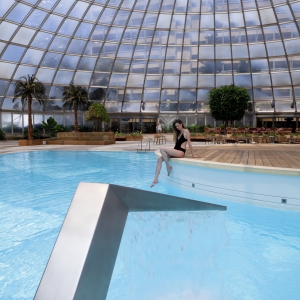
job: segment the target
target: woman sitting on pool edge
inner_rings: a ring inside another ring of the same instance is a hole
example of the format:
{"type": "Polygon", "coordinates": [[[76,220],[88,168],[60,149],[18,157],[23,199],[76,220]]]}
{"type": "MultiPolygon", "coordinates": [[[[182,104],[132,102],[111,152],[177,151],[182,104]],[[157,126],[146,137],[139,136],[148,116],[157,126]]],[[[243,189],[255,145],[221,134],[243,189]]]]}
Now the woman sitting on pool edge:
{"type": "Polygon", "coordinates": [[[164,160],[166,165],[168,176],[169,176],[171,172],[172,168],[169,164],[169,158],[182,158],[185,156],[186,148],[186,144],[188,143],[193,158],[198,158],[194,154],[193,148],[190,139],[190,134],[189,130],[185,129],[182,121],[178,119],[173,122],[173,139],[175,143],[174,149],[165,147],[160,148],[161,156],[157,160],[156,170],[154,179],[150,187],[152,188],[154,185],[158,183],[158,179],[162,165],[162,163],[164,160]]]}

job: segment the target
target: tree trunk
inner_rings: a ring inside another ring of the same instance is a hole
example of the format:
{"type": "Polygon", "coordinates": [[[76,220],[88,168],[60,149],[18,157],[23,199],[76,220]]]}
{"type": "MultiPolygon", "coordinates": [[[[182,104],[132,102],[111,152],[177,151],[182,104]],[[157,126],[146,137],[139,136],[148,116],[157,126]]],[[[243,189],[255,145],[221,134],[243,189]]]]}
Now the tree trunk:
{"type": "Polygon", "coordinates": [[[97,126],[96,124],[96,126],[97,130],[96,128],[97,132],[99,132],[101,131],[101,120],[100,122],[98,118],[96,121],[97,126]]]}
{"type": "Polygon", "coordinates": [[[76,101],[74,104],[74,131],[76,132],[80,131],[78,129],[78,115],[77,117],[78,113],[78,107],[76,101]]]}
{"type": "Polygon", "coordinates": [[[33,140],[33,133],[32,116],[32,96],[30,93],[28,96],[28,126],[28,140],[33,140]]]}

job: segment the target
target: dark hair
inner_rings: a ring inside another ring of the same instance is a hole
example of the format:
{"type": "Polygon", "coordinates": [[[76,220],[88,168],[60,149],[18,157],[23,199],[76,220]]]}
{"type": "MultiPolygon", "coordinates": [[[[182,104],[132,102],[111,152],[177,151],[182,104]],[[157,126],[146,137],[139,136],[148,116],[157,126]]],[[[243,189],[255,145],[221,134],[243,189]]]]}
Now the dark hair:
{"type": "Polygon", "coordinates": [[[176,119],[173,123],[173,127],[172,125],[173,131],[173,140],[176,141],[180,132],[175,126],[176,122],[177,123],[181,124],[184,129],[184,125],[183,123],[180,119],[176,119]]]}

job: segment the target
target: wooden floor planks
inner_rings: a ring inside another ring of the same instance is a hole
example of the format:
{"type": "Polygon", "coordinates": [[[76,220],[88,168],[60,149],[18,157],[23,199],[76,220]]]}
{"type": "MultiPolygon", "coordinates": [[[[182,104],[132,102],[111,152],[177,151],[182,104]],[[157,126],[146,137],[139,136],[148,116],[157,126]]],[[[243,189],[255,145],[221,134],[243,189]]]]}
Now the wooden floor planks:
{"type": "MultiPolygon", "coordinates": [[[[300,168],[300,145],[276,145],[274,144],[270,146],[268,145],[227,145],[221,146],[223,145],[194,146],[195,155],[200,156],[199,160],[226,163],[272,167],[287,168],[300,168]]],[[[191,154],[188,148],[187,154],[187,158],[191,157],[191,154]]]]}

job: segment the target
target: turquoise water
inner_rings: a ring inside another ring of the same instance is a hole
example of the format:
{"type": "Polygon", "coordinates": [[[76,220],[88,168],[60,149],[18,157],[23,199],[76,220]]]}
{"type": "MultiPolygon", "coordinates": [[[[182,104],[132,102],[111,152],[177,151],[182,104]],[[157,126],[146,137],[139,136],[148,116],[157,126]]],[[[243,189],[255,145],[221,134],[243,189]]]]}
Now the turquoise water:
{"type": "MultiPolygon", "coordinates": [[[[112,300],[186,300],[204,299],[209,300],[227,299],[234,300],[299,299],[300,265],[300,232],[299,227],[300,213],[271,209],[206,197],[178,189],[162,182],[154,187],[154,191],[204,201],[227,205],[228,210],[224,212],[210,212],[130,213],[128,218],[115,267],[107,299],[112,300]]],[[[76,188],[79,182],[102,182],[111,183],[149,190],[155,167],[155,157],[153,153],[87,152],[40,151],[1,155],[0,160],[1,192],[0,197],[0,299],[32,299],[37,287],[76,188]]]]}

